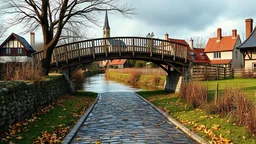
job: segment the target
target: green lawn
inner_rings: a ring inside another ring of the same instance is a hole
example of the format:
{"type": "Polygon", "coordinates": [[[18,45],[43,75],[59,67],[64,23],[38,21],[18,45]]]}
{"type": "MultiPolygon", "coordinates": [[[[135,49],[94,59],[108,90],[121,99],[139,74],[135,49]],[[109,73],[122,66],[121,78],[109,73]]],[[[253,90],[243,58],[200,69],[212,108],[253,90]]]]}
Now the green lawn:
{"type": "Polygon", "coordinates": [[[204,83],[208,85],[209,93],[210,98],[212,99],[214,96],[216,89],[216,84],[219,83],[219,92],[221,93],[225,87],[232,86],[237,86],[239,88],[243,88],[246,92],[248,95],[248,99],[256,101],[256,79],[244,79],[240,78],[238,79],[230,79],[224,80],[206,81],[201,82],[204,83]]]}
{"type": "MultiPolygon", "coordinates": [[[[232,143],[237,143],[256,144],[256,138],[250,134],[246,127],[241,126],[237,126],[236,123],[232,122],[232,119],[228,117],[221,117],[215,114],[209,114],[199,109],[195,109],[184,101],[179,100],[176,94],[170,94],[163,91],[151,91],[147,92],[138,92],[138,94],[142,96],[155,105],[179,121],[187,127],[195,132],[208,141],[212,141],[212,137],[209,135],[209,131],[212,131],[216,137],[220,138],[220,135],[226,139],[231,140],[232,143]],[[200,127],[204,127],[208,130],[200,130],[196,128],[200,127]],[[217,125],[217,128],[213,127],[215,126],[217,125]]],[[[231,82],[233,80],[227,80],[223,81],[219,81],[224,88],[225,83],[231,82]]],[[[209,89],[213,89],[215,82],[207,82],[210,84],[209,89]]],[[[243,80],[246,81],[251,81],[249,80],[243,80]]]]}
{"type": "Polygon", "coordinates": [[[67,95],[45,108],[40,112],[27,121],[20,122],[12,126],[9,130],[8,135],[2,135],[2,140],[0,143],[8,143],[11,141],[15,143],[31,143],[36,140],[37,137],[42,136],[41,132],[46,132],[53,137],[52,133],[57,133],[57,140],[59,137],[61,141],[63,138],[69,131],[86,110],[92,103],[96,97],[95,93],[88,92],[78,91],[75,96],[67,95]],[[7,141],[3,140],[7,138],[7,141]],[[10,133],[13,132],[13,134],[10,133]]]}

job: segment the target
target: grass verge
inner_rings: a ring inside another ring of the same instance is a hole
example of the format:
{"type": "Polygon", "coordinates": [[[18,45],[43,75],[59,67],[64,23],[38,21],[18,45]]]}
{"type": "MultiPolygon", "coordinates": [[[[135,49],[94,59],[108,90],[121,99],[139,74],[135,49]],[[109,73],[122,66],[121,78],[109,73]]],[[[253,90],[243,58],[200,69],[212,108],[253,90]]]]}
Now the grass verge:
{"type": "Polygon", "coordinates": [[[66,95],[49,105],[44,108],[39,112],[35,114],[29,119],[19,122],[9,127],[8,131],[0,136],[1,139],[0,144],[5,143],[60,143],[65,136],[71,129],[76,123],[79,119],[95,100],[97,94],[91,92],[77,91],[76,96],[66,95]]]}
{"type": "Polygon", "coordinates": [[[189,104],[184,101],[180,100],[175,94],[169,94],[163,91],[152,91],[148,92],[136,92],[158,107],[176,119],[181,123],[205,139],[212,142],[214,141],[216,142],[213,138],[220,140],[227,140],[233,143],[244,143],[253,144],[256,142],[256,138],[249,132],[247,128],[242,126],[238,126],[230,117],[222,117],[216,114],[209,114],[199,109],[195,109],[189,104]]]}

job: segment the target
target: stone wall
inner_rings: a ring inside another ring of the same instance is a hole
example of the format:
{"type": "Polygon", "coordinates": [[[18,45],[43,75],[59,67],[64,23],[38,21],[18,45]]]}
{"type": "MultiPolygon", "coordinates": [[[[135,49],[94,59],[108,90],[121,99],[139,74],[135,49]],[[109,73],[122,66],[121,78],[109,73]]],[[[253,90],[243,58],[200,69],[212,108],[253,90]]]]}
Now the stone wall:
{"type": "Polygon", "coordinates": [[[33,113],[38,111],[45,106],[49,104],[54,100],[63,95],[67,93],[68,87],[67,81],[65,80],[63,76],[55,76],[51,78],[47,78],[47,80],[40,82],[35,83],[19,82],[0,82],[0,129],[3,129],[9,125],[10,125],[18,121],[30,116],[33,113]]]}

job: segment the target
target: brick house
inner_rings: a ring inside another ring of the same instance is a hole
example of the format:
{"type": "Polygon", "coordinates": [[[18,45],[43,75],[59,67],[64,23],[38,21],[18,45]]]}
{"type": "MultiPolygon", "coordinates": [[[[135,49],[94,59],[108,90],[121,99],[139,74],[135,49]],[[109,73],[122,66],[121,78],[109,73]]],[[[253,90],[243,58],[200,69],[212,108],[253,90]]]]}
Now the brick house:
{"type": "MultiPolygon", "coordinates": [[[[0,46],[0,63],[17,62],[26,62],[30,60],[31,58],[31,54],[35,52],[36,52],[32,46],[22,37],[14,33],[12,33],[0,46]]],[[[31,43],[34,47],[35,46],[35,42],[34,33],[31,33],[31,43]]]]}
{"type": "Polygon", "coordinates": [[[222,36],[222,32],[221,28],[218,28],[217,31],[217,37],[211,38],[210,37],[208,41],[206,47],[204,51],[208,57],[210,61],[210,64],[215,65],[223,66],[226,67],[239,68],[243,67],[243,60],[242,55],[238,49],[236,49],[241,43],[240,37],[237,33],[237,31],[236,29],[232,30],[232,35],[230,36],[222,36]]]}

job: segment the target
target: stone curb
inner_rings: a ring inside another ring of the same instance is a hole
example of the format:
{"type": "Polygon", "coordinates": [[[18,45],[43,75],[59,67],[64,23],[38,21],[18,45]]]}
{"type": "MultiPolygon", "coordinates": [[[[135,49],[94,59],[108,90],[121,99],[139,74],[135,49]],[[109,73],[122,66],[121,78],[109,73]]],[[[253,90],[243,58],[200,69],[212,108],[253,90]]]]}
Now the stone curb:
{"type": "Polygon", "coordinates": [[[82,124],[86,119],[89,115],[90,113],[93,109],[100,98],[100,95],[102,94],[98,94],[96,99],[94,103],[94,104],[91,105],[84,114],[79,120],[76,124],[64,139],[64,143],[62,144],[69,144],[74,137],[78,130],[81,126],[82,124]]]}
{"type": "Polygon", "coordinates": [[[164,112],[160,109],[154,105],[138,94],[137,93],[133,93],[136,95],[152,107],[156,110],[167,119],[178,128],[181,130],[190,137],[197,142],[201,144],[210,144],[205,140],[203,139],[199,136],[193,132],[191,131],[183,125],[180,123],[175,119],[170,116],[166,113],[164,112]]]}

